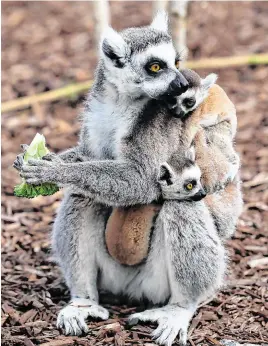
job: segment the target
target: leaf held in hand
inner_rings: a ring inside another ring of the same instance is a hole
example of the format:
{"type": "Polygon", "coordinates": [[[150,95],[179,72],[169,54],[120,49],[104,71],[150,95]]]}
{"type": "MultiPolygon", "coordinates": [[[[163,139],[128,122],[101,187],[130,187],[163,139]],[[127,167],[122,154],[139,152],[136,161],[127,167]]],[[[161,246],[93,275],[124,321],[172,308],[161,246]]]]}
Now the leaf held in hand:
{"type": "MultiPolygon", "coordinates": [[[[44,183],[38,186],[28,184],[23,180],[21,184],[15,186],[14,190],[14,194],[18,197],[34,198],[40,195],[45,196],[52,195],[58,191],[59,189],[57,185],[52,183],[44,183]]],[[[46,146],[45,138],[42,134],[37,133],[30,145],[26,151],[23,158],[26,165],[30,159],[42,159],[42,157],[49,153],[49,151],[46,146]]]]}

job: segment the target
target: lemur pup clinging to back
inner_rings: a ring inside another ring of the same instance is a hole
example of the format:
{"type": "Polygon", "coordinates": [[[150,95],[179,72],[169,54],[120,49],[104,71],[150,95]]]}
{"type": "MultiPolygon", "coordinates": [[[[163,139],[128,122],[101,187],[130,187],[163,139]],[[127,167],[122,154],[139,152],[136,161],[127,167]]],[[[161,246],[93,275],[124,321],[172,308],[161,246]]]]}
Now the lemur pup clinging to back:
{"type": "MultiPolygon", "coordinates": [[[[221,131],[221,127],[216,133],[213,131],[213,140],[210,138],[208,130],[208,137],[204,132],[206,143],[212,143],[212,149],[215,151],[214,154],[218,162],[222,162],[226,167],[226,171],[221,167],[220,169],[228,176],[226,181],[232,181],[234,178],[240,166],[240,160],[238,154],[235,152],[233,144],[233,137],[235,133],[236,123],[236,118],[232,118],[228,119],[223,116],[221,120],[219,114],[215,120],[215,114],[207,112],[203,118],[204,119],[198,119],[199,123],[196,122],[196,130],[202,128],[207,129],[219,122],[224,122],[225,120],[229,120],[231,129],[229,139],[225,137],[224,132],[226,131],[221,131]]],[[[175,115],[184,120],[190,117],[199,106],[203,103],[208,96],[210,88],[214,85],[217,79],[217,75],[213,73],[208,75],[203,79],[194,71],[189,69],[181,70],[189,85],[188,90],[184,93],[176,98],[177,104],[173,110],[175,115]]],[[[219,164],[217,167],[213,167],[213,169],[218,170],[219,164]]],[[[188,122],[191,122],[190,118],[188,122]]]]}

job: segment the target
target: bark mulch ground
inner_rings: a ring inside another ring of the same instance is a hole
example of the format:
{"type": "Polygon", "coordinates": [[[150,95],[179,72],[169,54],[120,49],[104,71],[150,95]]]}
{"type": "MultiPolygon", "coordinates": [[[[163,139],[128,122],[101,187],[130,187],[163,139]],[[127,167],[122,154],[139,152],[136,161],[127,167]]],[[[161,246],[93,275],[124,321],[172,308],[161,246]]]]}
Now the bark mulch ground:
{"type": "MultiPolygon", "coordinates": [[[[61,199],[61,192],[49,197],[41,197],[31,200],[20,199],[13,196],[13,186],[20,181],[17,173],[11,166],[21,143],[29,143],[37,131],[45,135],[52,150],[57,152],[76,144],[79,128],[78,115],[81,109],[81,97],[42,105],[36,104],[30,109],[4,114],[2,118],[2,345],[38,345],[49,346],[86,345],[154,345],[149,334],[155,326],[143,324],[129,329],[125,323],[127,315],[143,307],[104,297],[104,305],[111,311],[110,320],[103,322],[89,322],[90,334],[81,338],[63,336],[55,327],[57,312],[69,299],[68,291],[50,253],[50,232],[55,213],[61,199]]],[[[191,345],[219,345],[221,339],[230,339],[245,343],[268,343],[267,320],[267,303],[268,249],[267,245],[268,223],[268,70],[267,66],[250,66],[237,69],[231,68],[212,72],[219,73],[219,83],[226,91],[237,107],[238,119],[237,150],[241,154],[243,187],[245,206],[234,237],[228,243],[230,258],[230,269],[226,286],[215,298],[202,306],[192,321],[189,332],[191,345]]],[[[2,101],[53,89],[74,81],[82,81],[92,77],[96,61],[93,36],[92,4],[88,2],[7,2],[3,4],[2,21],[3,38],[2,47],[2,101]]],[[[268,51],[267,30],[268,3],[254,2],[220,3],[196,2],[190,7],[189,36],[190,57],[194,58],[263,52],[268,51]]],[[[149,22],[151,15],[151,4],[147,2],[112,2],[113,25],[118,29],[132,25],[142,25],[149,22]]],[[[208,71],[199,71],[204,76],[208,71]]]]}

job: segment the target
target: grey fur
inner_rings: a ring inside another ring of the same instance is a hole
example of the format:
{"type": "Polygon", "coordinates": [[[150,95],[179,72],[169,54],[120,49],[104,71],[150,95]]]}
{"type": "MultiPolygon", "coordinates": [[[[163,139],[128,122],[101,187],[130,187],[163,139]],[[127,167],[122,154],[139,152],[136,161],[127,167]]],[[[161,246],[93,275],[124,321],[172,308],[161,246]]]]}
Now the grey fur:
{"type": "MultiPolygon", "coordinates": [[[[98,289],[108,290],[115,294],[123,293],[138,299],[146,297],[156,304],[162,304],[169,299],[169,304],[162,308],[152,310],[131,317],[132,322],[138,319],[144,320],[157,321],[159,325],[154,334],[160,344],[171,345],[178,332],[182,343],[186,342],[187,327],[199,301],[209,292],[213,292],[220,284],[220,279],[224,270],[224,253],[210,217],[202,202],[187,204],[173,204],[174,210],[167,201],[158,218],[156,226],[160,231],[153,233],[151,248],[146,263],[136,267],[125,267],[114,261],[107,252],[104,240],[105,225],[112,206],[124,206],[138,204],[146,204],[158,199],[162,195],[157,181],[158,171],[162,162],[168,161],[172,154],[180,150],[181,143],[179,134],[182,130],[182,120],[174,117],[165,103],[161,101],[162,95],[170,92],[171,83],[175,79],[181,83],[176,91],[177,95],[185,91],[186,85],[179,71],[174,68],[176,53],[171,43],[165,43],[165,51],[162,45],[150,45],[138,52],[132,51],[125,37],[135,30],[141,34],[141,29],[134,29],[121,35],[111,31],[105,39],[115,56],[109,50],[103,53],[96,73],[95,83],[86,103],[80,140],[77,148],[61,155],[59,159],[52,155],[46,160],[31,160],[27,166],[23,166],[21,172],[28,183],[37,184],[44,182],[53,182],[68,188],[53,227],[52,246],[72,296],[72,302],[61,311],[58,318],[58,327],[62,328],[66,334],[79,334],[87,330],[84,319],[91,317],[108,318],[108,312],[98,304],[98,289]],[[158,78],[153,78],[145,75],[144,63],[151,56],[167,61],[168,70],[158,78]],[[185,216],[184,209],[193,219],[181,223],[179,228],[168,221],[175,217],[185,216]],[[208,254],[198,250],[198,241],[203,242],[204,232],[208,234],[208,254]],[[200,222],[199,228],[193,230],[192,223],[200,222]],[[196,267],[188,259],[188,252],[196,267]],[[82,162],[75,162],[77,157],[82,158],[82,162]]],[[[153,30],[145,27],[143,36],[147,41],[153,30]]],[[[159,40],[166,36],[166,31],[162,32],[158,30],[159,40]]],[[[141,35],[137,35],[135,40],[139,40],[141,35]]]]}

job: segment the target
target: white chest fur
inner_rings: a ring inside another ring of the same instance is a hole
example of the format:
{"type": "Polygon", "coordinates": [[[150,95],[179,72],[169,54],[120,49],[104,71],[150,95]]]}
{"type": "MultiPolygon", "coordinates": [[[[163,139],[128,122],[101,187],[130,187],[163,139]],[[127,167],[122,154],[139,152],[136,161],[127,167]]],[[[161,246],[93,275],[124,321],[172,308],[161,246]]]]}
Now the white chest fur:
{"type": "Polygon", "coordinates": [[[88,117],[87,122],[90,148],[96,158],[103,159],[110,157],[116,158],[120,157],[121,149],[121,140],[130,132],[135,121],[142,107],[144,102],[140,101],[132,102],[128,99],[123,98],[118,100],[108,99],[103,101],[95,99],[92,100],[90,106],[91,111],[88,117]]]}

